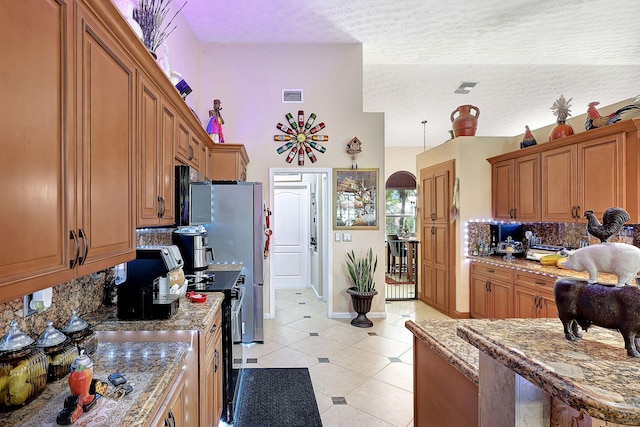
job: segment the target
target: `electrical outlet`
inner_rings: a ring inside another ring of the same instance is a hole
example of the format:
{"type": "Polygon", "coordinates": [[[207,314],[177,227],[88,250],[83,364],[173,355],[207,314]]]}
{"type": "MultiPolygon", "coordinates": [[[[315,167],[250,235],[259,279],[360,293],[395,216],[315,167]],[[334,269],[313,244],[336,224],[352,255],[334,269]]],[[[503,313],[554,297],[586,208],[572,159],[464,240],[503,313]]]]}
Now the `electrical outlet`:
{"type": "Polygon", "coordinates": [[[352,241],[352,237],[351,233],[343,233],[342,238],[344,242],[350,242],[352,241]]]}

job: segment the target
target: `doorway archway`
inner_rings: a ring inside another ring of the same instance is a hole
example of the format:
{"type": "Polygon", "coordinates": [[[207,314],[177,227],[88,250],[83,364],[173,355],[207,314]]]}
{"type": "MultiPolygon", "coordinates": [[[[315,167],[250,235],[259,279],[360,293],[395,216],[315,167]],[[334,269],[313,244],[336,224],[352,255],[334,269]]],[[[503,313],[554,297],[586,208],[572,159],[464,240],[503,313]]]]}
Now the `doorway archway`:
{"type": "Polygon", "coordinates": [[[415,175],[407,171],[398,171],[389,176],[385,184],[386,203],[385,208],[386,255],[385,276],[386,300],[406,300],[418,298],[417,261],[416,220],[417,188],[415,175]]]}

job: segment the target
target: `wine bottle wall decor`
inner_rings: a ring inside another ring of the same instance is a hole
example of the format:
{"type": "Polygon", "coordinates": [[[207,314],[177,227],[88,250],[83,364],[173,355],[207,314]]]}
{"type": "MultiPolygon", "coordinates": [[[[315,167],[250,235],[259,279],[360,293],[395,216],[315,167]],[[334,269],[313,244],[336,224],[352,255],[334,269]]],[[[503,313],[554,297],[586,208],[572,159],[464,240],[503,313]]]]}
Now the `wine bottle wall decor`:
{"type": "Polygon", "coordinates": [[[285,160],[289,164],[297,157],[299,166],[304,166],[305,154],[313,164],[318,160],[313,151],[314,150],[320,153],[324,153],[327,148],[315,141],[329,141],[328,135],[317,135],[319,131],[325,128],[324,121],[314,126],[314,123],[317,117],[315,113],[311,113],[305,122],[304,110],[298,110],[297,120],[290,112],[285,115],[289,126],[279,123],[275,127],[285,135],[274,135],[274,141],[279,142],[284,142],[284,144],[277,148],[278,155],[290,150],[288,155],[285,160]]]}

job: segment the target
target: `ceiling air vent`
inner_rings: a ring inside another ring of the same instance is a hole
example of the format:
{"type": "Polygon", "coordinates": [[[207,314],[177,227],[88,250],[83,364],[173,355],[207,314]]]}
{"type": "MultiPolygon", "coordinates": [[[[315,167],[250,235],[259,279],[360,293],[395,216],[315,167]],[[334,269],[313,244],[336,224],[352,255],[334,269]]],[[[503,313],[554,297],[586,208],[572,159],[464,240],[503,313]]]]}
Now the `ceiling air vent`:
{"type": "Polygon", "coordinates": [[[282,103],[303,103],[303,89],[282,89],[282,103]]]}

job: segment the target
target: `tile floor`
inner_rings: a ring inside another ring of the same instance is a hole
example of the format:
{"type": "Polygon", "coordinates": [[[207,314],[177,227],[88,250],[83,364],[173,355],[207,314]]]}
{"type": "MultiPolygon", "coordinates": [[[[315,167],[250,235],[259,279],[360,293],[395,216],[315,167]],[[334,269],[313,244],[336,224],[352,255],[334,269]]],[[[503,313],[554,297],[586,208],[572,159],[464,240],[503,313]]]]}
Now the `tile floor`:
{"type": "Polygon", "coordinates": [[[331,319],[326,316],[326,304],[317,300],[311,289],[285,289],[276,291],[276,318],[265,320],[265,343],[244,345],[244,366],[248,368],[308,367],[324,427],[351,426],[386,426],[413,427],[412,364],[412,334],[403,326],[407,319],[435,319],[447,317],[419,301],[399,301],[387,302],[387,319],[372,319],[375,325],[371,328],[357,328],[349,324],[351,319],[331,319]]]}

